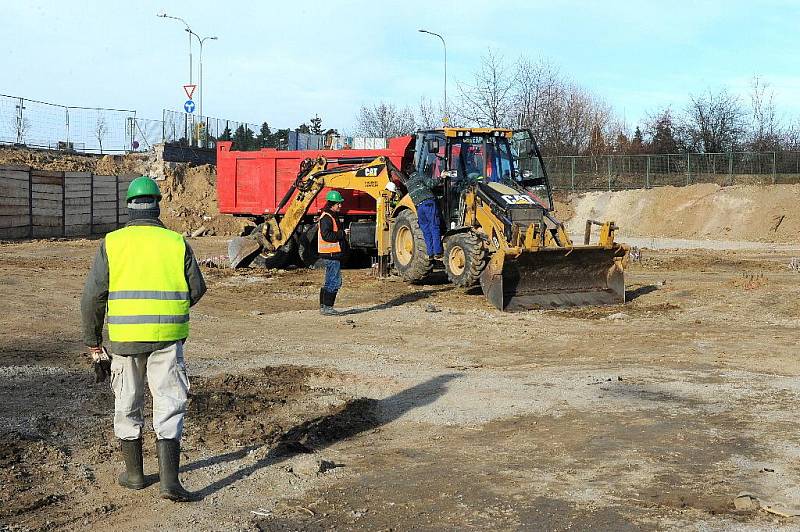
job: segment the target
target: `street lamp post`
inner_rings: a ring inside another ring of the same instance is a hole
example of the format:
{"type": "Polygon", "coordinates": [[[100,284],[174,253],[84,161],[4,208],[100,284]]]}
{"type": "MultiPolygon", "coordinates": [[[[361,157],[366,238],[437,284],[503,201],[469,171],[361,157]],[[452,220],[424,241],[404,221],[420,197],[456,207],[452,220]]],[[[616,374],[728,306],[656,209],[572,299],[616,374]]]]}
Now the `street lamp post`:
{"type": "Polygon", "coordinates": [[[418,29],[419,32],[429,34],[438,37],[441,41],[443,45],[444,49],[444,116],[442,120],[446,127],[449,121],[449,116],[447,102],[447,61],[446,44],[444,38],[440,35],[436,33],[422,29],[418,29]]]}
{"type": "Polygon", "coordinates": [[[202,60],[203,56],[203,45],[205,40],[218,40],[218,37],[214,36],[201,37],[189,29],[187,29],[188,32],[196,37],[200,45],[199,68],[199,115],[203,118],[203,92],[204,88],[203,73],[203,64],[202,60]]]}
{"type": "Polygon", "coordinates": [[[192,42],[191,38],[192,32],[190,27],[187,22],[183,19],[179,17],[171,16],[165,13],[166,12],[162,12],[156,15],[162,18],[167,18],[180,21],[185,25],[185,31],[189,32],[189,84],[192,84],[193,76],[193,71],[192,46],[192,42]]]}

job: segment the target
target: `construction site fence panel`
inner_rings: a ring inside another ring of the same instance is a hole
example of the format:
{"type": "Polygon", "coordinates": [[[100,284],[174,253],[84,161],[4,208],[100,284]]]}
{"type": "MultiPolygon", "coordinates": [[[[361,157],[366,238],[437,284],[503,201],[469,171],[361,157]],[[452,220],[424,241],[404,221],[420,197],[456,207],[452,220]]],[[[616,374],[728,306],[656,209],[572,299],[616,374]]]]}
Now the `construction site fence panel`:
{"type": "Polygon", "coordinates": [[[119,227],[127,222],[128,216],[125,198],[129,183],[136,175],[107,176],[86,172],[61,172],[34,170],[26,166],[16,165],[0,165],[0,239],[8,239],[87,236],[106,233],[119,227]]]}
{"type": "Polygon", "coordinates": [[[136,112],[132,110],[67,106],[7,95],[0,95],[0,144],[69,151],[95,153],[121,153],[130,151],[132,127],[136,112]]]}
{"type": "MultiPolygon", "coordinates": [[[[683,186],[701,183],[714,183],[721,186],[742,185],[793,184],[800,183],[800,152],[746,152],[667,154],[574,156],[544,157],[545,168],[554,190],[582,191],[605,190],[616,190],[665,186],[683,186]]],[[[538,165],[530,165],[534,171],[538,171],[538,165]]]]}

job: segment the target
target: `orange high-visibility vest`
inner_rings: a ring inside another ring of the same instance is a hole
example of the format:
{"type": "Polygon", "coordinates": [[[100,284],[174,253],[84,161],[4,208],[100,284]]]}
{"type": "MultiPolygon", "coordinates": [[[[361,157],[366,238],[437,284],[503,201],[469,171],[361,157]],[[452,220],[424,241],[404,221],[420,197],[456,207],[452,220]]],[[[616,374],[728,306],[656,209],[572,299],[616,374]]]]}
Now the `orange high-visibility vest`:
{"type": "Polygon", "coordinates": [[[320,222],[318,225],[318,253],[323,254],[328,254],[341,253],[342,249],[339,241],[329,242],[324,240],[321,231],[321,225],[322,217],[327,216],[331,218],[333,225],[333,231],[338,233],[338,223],[334,216],[327,212],[323,211],[320,217],[320,222]]]}

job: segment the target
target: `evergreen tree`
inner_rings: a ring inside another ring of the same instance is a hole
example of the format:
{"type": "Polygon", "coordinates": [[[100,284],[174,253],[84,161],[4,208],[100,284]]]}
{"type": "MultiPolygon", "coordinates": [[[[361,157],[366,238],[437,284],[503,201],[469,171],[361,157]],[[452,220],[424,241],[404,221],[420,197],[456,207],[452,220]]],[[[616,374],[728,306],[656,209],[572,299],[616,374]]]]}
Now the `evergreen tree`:
{"type": "Polygon", "coordinates": [[[258,149],[258,144],[255,138],[254,132],[249,127],[243,124],[238,127],[233,135],[233,145],[232,149],[242,151],[250,151],[258,149]]]}
{"type": "Polygon", "coordinates": [[[310,134],[311,130],[307,124],[303,123],[294,130],[299,133],[310,134]]]}
{"type": "Polygon", "coordinates": [[[270,143],[269,147],[275,148],[280,150],[284,150],[288,149],[288,135],[290,131],[289,129],[280,129],[271,135],[270,139],[270,143]]]}
{"type": "Polygon", "coordinates": [[[226,123],[226,126],[223,132],[218,139],[218,140],[223,141],[228,141],[232,140],[232,134],[230,129],[228,125],[226,123]]]}
{"type": "Polygon", "coordinates": [[[311,124],[310,129],[311,134],[317,135],[321,135],[323,133],[322,126],[322,119],[315,115],[315,117],[310,119],[311,124]]]}
{"type": "Polygon", "coordinates": [[[632,140],[630,144],[630,153],[635,154],[641,154],[645,152],[645,148],[642,131],[639,126],[637,126],[632,140]]]}
{"type": "Polygon", "coordinates": [[[257,144],[258,148],[263,148],[270,147],[271,131],[266,121],[262,123],[259,134],[256,137],[257,144]]]}

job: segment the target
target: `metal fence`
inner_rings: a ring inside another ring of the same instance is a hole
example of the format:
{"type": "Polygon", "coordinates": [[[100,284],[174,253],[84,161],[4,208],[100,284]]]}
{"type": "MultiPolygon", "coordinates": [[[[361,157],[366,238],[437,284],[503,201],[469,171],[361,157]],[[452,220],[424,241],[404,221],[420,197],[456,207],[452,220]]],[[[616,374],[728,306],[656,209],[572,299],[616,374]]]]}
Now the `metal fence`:
{"type": "Polygon", "coordinates": [[[714,183],[724,186],[742,184],[800,183],[800,152],[733,152],[729,153],[699,153],[675,154],[575,156],[544,157],[545,165],[553,189],[582,191],[591,190],[615,190],[637,188],[647,188],[670,185],[679,186],[700,183],[714,183]]]}
{"type": "Polygon", "coordinates": [[[162,142],[175,142],[183,145],[207,148],[215,148],[215,141],[225,134],[226,128],[232,136],[240,126],[253,132],[253,135],[257,135],[261,126],[244,122],[208,117],[168,110],[163,110],[163,127],[162,142]]]}
{"type": "Polygon", "coordinates": [[[17,144],[31,147],[101,153],[113,153],[129,151],[131,144],[130,138],[131,129],[136,113],[132,110],[67,106],[7,95],[0,95],[0,144],[17,144]]]}

